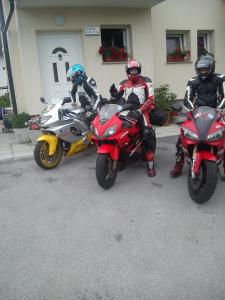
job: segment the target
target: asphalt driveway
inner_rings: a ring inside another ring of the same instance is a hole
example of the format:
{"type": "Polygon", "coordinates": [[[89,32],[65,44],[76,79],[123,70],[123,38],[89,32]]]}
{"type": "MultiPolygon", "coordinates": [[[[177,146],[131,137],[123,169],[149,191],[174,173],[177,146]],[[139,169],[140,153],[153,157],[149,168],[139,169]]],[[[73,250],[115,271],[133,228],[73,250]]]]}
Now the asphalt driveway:
{"type": "Polygon", "coordinates": [[[203,205],[197,205],[189,197],[187,189],[187,169],[180,178],[172,179],[167,175],[174,161],[175,137],[158,139],[156,160],[157,168],[157,177],[151,178],[146,177],[144,164],[140,162],[133,164],[119,174],[115,186],[109,191],[102,190],[97,184],[95,176],[95,149],[93,148],[72,158],[65,159],[56,170],[46,171],[39,168],[32,159],[0,163],[0,234],[0,299],[6,300],[41,299],[109,300],[180,299],[225,299],[225,215],[224,182],[219,181],[216,192],[211,200],[203,205]]]}

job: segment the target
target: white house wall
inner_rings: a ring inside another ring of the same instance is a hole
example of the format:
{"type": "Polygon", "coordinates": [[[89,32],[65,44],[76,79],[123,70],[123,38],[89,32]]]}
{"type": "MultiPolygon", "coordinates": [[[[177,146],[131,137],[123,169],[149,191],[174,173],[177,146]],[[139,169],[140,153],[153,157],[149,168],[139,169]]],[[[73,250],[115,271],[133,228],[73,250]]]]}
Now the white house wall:
{"type": "Polygon", "coordinates": [[[214,43],[215,47],[214,51],[216,62],[216,71],[218,72],[225,73],[225,7],[225,0],[166,0],[152,8],[152,20],[154,59],[154,71],[155,85],[158,85],[168,83],[172,90],[176,92],[179,98],[183,98],[186,83],[191,77],[195,75],[194,63],[197,58],[197,30],[214,30],[214,43]],[[166,63],[166,30],[190,30],[191,53],[192,63],[166,63]]]}
{"type": "MultiPolygon", "coordinates": [[[[91,26],[108,25],[131,25],[133,56],[141,60],[143,67],[143,74],[152,77],[155,87],[168,82],[172,91],[176,92],[179,98],[183,98],[185,86],[188,79],[195,75],[194,63],[197,58],[197,30],[214,30],[214,52],[216,60],[216,71],[225,73],[225,0],[166,0],[150,9],[142,8],[137,9],[129,8],[32,8],[16,9],[9,28],[9,42],[14,81],[19,112],[23,110],[32,113],[39,113],[42,108],[38,98],[43,94],[37,44],[37,32],[66,32],[77,31],[81,32],[84,63],[87,73],[95,78],[103,96],[108,96],[108,89],[112,82],[119,83],[121,79],[125,78],[124,63],[103,64],[98,51],[101,41],[101,36],[84,36],[84,28],[87,24],[91,26]],[[192,61],[188,63],[166,63],[166,30],[190,30],[190,44],[192,61]],[[56,26],[53,20],[56,14],[61,14],[65,16],[65,24],[61,27],[56,26]]],[[[4,4],[9,2],[4,0],[4,4]]]]}
{"type": "Polygon", "coordinates": [[[92,76],[96,79],[99,89],[103,96],[108,97],[108,91],[110,86],[114,81],[117,85],[125,76],[124,63],[107,64],[103,64],[101,57],[98,53],[98,50],[101,45],[101,36],[86,36],[83,34],[85,25],[97,26],[100,25],[131,25],[133,51],[133,55],[143,62],[143,74],[150,76],[153,72],[153,67],[151,33],[151,18],[149,9],[132,9],[80,8],[72,8],[56,9],[52,8],[38,9],[17,9],[18,27],[19,35],[13,37],[14,32],[10,26],[10,51],[13,67],[14,80],[16,84],[17,102],[20,103],[19,110],[23,110],[33,114],[41,111],[42,107],[38,98],[42,95],[41,77],[37,45],[37,32],[63,32],[80,31],[82,35],[82,41],[84,64],[88,74],[92,76]],[[65,17],[65,25],[62,27],[57,27],[54,23],[53,19],[56,14],[63,14],[65,17]],[[18,47],[16,51],[12,50],[16,43],[18,47]],[[17,73],[21,70],[20,65],[22,65],[23,72],[17,73]],[[19,36],[20,42],[16,41],[19,36]]]}

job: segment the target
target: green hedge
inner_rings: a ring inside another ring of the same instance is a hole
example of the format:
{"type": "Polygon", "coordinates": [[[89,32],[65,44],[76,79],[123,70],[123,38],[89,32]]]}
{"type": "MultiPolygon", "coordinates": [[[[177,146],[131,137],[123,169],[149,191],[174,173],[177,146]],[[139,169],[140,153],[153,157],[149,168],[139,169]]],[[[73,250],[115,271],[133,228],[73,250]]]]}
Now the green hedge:
{"type": "Polygon", "coordinates": [[[0,108],[10,107],[11,106],[10,102],[9,93],[5,93],[7,94],[0,96],[0,108]]]}
{"type": "Polygon", "coordinates": [[[30,118],[29,114],[28,114],[24,112],[13,116],[12,119],[12,124],[13,128],[22,128],[26,127],[25,122],[27,122],[30,118]]]}

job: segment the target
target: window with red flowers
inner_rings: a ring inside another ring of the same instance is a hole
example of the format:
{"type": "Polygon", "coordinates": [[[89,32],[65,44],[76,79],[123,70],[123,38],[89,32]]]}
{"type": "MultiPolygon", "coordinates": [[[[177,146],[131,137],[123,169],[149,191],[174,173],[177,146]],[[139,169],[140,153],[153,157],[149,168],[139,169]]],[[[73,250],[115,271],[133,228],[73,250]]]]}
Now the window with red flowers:
{"type": "Polygon", "coordinates": [[[126,27],[122,28],[110,28],[104,27],[102,28],[101,29],[101,46],[100,46],[98,51],[99,53],[102,57],[103,62],[126,62],[128,58],[129,54],[127,53],[129,52],[128,47],[129,47],[128,42],[128,30],[130,30],[126,27]]]}
{"type": "Polygon", "coordinates": [[[188,31],[181,32],[179,31],[176,32],[172,31],[166,31],[166,48],[167,62],[171,63],[178,62],[188,62],[191,60],[190,39],[190,32],[188,31]]]}

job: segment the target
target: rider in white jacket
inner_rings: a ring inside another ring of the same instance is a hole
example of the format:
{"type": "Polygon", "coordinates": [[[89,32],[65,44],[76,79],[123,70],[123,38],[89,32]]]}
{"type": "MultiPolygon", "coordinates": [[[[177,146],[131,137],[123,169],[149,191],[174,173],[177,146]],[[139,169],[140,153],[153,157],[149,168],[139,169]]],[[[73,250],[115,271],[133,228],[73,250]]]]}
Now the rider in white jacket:
{"type": "Polygon", "coordinates": [[[96,112],[98,105],[101,99],[101,95],[100,95],[97,87],[96,82],[93,77],[87,77],[85,70],[82,65],[78,64],[74,64],[76,65],[71,66],[67,72],[67,78],[70,78],[73,85],[71,93],[72,102],[77,104],[87,109],[90,113],[89,115],[90,115],[95,112],[96,112]]]}

